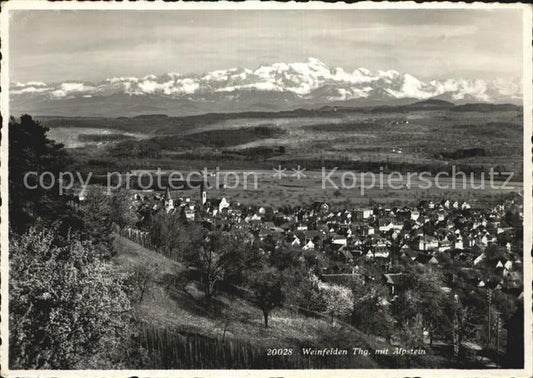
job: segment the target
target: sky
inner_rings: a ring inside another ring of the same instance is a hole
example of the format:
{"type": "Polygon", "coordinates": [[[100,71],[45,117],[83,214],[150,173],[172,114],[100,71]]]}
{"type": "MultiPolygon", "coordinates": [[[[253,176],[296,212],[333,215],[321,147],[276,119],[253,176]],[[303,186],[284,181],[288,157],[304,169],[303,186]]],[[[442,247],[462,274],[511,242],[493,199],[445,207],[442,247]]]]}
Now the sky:
{"type": "Polygon", "coordinates": [[[71,80],[99,81],[118,76],[140,76],[172,72],[197,73],[236,67],[256,68],[262,64],[302,62],[311,57],[317,58],[331,67],[343,67],[347,72],[362,67],[372,70],[395,70],[413,75],[424,80],[452,78],[520,78],[522,70],[522,18],[520,9],[478,10],[344,10],[177,10],[173,11],[97,10],[72,11],[28,10],[10,12],[9,49],[10,81],[34,81],[55,82],[71,80]]]}

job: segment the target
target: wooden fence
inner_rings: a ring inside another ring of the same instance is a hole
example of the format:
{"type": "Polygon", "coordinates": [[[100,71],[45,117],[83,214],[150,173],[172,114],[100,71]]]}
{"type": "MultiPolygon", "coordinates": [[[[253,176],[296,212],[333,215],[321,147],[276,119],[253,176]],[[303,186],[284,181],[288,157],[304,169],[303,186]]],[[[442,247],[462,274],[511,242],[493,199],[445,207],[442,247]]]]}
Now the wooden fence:
{"type": "Polygon", "coordinates": [[[155,246],[152,242],[151,237],[149,232],[130,227],[125,227],[121,229],[117,227],[115,232],[119,235],[131,241],[140,245],[145,248],[160,254],[170,259],[174,260],[178,260],[178,252],[174,249],[170,250],[166,248],[155,246]]]}
{"type": "Polygon", "coordinates": [[[262,347],[238,340],[229,338],[223,340],[195,334],[189,334],[151,327],[146,327],[141,334],[141,344],[147,351],[153,364],[160,369],[334,369],[350,367],[367,367],[364,359],[349,355],[341,358],[326,358],[322,356],[303,356],[300,350],[294,348],[291,356],[267,356],[267,347],[262,347]]]}
{"type": "Polygon", "coordinates": [[[125,227],[121,229],[117,227],[118,231],[117,233],[121,236],[130,240],[148,249],[155,250],[151,242],[150,233],[146,231],[142,231],[138,229],[130,227],[125,227]]]}

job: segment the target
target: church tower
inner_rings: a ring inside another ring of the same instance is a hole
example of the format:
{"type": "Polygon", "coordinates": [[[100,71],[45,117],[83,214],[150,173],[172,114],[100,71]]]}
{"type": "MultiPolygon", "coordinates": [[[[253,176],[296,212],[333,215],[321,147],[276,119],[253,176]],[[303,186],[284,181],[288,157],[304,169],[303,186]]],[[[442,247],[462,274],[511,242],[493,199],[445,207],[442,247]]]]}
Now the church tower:
{"type": "Polygon", "coordinates": [[[205,205],[207,201],[207,197],[206,188],[207,187],[206,182],[206,177],[204,174],[203,180],[200,186],[200,191],[201,205],[203,206],[205,205]]]}
{"type": "Polygon", "coordinates": [[[165,209],[165,211],[168,213],[174,209],[174,203],[172,198],[171,197],[170,191],[167,185],[164,201],[165,209]]]}

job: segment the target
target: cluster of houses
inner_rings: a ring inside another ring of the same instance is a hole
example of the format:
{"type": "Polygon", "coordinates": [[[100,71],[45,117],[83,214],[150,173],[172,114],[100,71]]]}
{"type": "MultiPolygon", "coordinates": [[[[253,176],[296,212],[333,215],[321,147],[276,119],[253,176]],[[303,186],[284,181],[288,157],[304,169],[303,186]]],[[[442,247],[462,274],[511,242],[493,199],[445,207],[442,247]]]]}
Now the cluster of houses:
{"type": "MultiPolygon", "coordinates": [[[[505,214],[512,209],[522,215],[520,206],[511,199],[490,209],[474,209],[466,202],[452,201],[445,199],[440,202],[424,201],[413,207],[391,208],[381,205],[370,208],[334,209],[321,201],[305,207],[275,209],[261,206],[249,206],[231,202],[225,199],[209,200],[202,188],[199,202],[184,197],[174,199],[168,188],[164,195],[156,194],[150,198],[145,194],[135,194],[136,205],[149,203],[154,211],[164,211],[192,222],[200,222],[208,228],[229,231],[233,229],[246,230],[259,240],[273,244],[282,243],[296,249],[317,251],[327,256],[330,263],[324,274],[336,275],[354,274],[361,264],[376,264],[386,273],[392,264],[428,264],[436,266],[453,264],[458,267],[475,271],[473,282],[478,288],[493,284],[521,286],[521,246],[517,245],[516,229],[504,221],[505,214]],[[486,256],[488,247],[495,251],[499,257],[488,271],[486,264],[494,262],[486,256]],[[493,271],[502,279],[495,281],[493,271]]],[[[385,281],[393,281],[392,276],[386,276],[385,281]]]]}

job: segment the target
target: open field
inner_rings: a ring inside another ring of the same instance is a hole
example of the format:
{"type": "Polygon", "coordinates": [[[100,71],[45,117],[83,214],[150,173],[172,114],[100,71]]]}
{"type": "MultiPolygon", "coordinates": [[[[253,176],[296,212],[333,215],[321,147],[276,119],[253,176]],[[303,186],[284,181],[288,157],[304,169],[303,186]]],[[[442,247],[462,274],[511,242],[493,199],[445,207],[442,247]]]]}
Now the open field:
{"type": "MultiPolygon", "coordinates": [[[[304,177],[292,177],[297,167],[285,166],[284,177],[276,178],[274,170],[208,170],[214,175],[207,179],[207,199],[217,199],[223,197],[231,201],[253,206],[270,206],[276,208],[283,206],[296,206],[309,205],[316,201],[322,201],[334,206],[343,207],[367,206],[373,203],[381,203],[393,206],[400,206],[417,203],[421,200],[434,200],[439,201],[444,198],[467,202],[473,205],[480,205],[497,202],[505,195],[513,193],[523,193],[523,183],[519,181],[511,181],[505,185],[505,180],[494,180],[492,187],[488,175],[483,181],[479,177],[472,179],[468,174],[465,181],[459,174],[455,181],[451,177],[429,178],[420,177],[415,173],[409,178],[406,173],[401,179],[391,176],[391,185],[388,185],[388,174],[384,172],[381,180],[379,173],[372,177],[367,173],[343,170],[303,171],[304,177]]],[[[176,184],[176,190],[171,192],[176,199],[180,197],[200,200],[199,189],[186,189],[176,184]]],[[[198,171],[179,171],[185,178],[190,175],[191,179],[198,180],[198,171]]],[[[155,178],[154,185],[158,185],[155,178]]]]}
{"type": "Polygon", "coordinates": [[[63,144],[67,148],[92,147],[103,148],[109,143],[130,139],[143,139],[147,137],[145,134],[137,133],[124,132],[120,130],[100,128],[88,128],[82,127],[78,128],[66,127],[54,127],[56,128],[51,128],[48,134],[51,139],[63,144]]]}
{"type": "Polygon", "coordinates": [[[270,168],[286,162],[306,162],[305,166],[318,168],[324,162],[347,169],[357,169],[357,165],[377,163],[417,168],[428,167],[434,169],[451,164],[461,166],[466,171],[486,171],[492,166],[501,171],[513,171],[517,177],[522,175],[522,158],[523,142],[522,109],[515,106],[490,107],[479,105],[454,106],[445,102],[431,102],[423,106],[405,106],[374,108],[324,108],[316,110],[297,110],[289,112],[216,114],[188,117],[144,116],[129,118],[42,118],[43,123],[52,129],[52,137],[56,128],[67,128],[76,135],[88,128],[106,130],[102,133],[119,132],[139,138],[150,138],[160,149],[160,157],[149,161],[143,158],[144,165],[139,165],[134,155],[126,162],[116,162],[107,153],[88,144],[76,144],[73,152],[82,160],[98,159],[127,170],[139,168],[154,168],[178,169],[187,165],[191,169],[203,166],[202,162],[214,162],[222,168],[270,168]]]}

